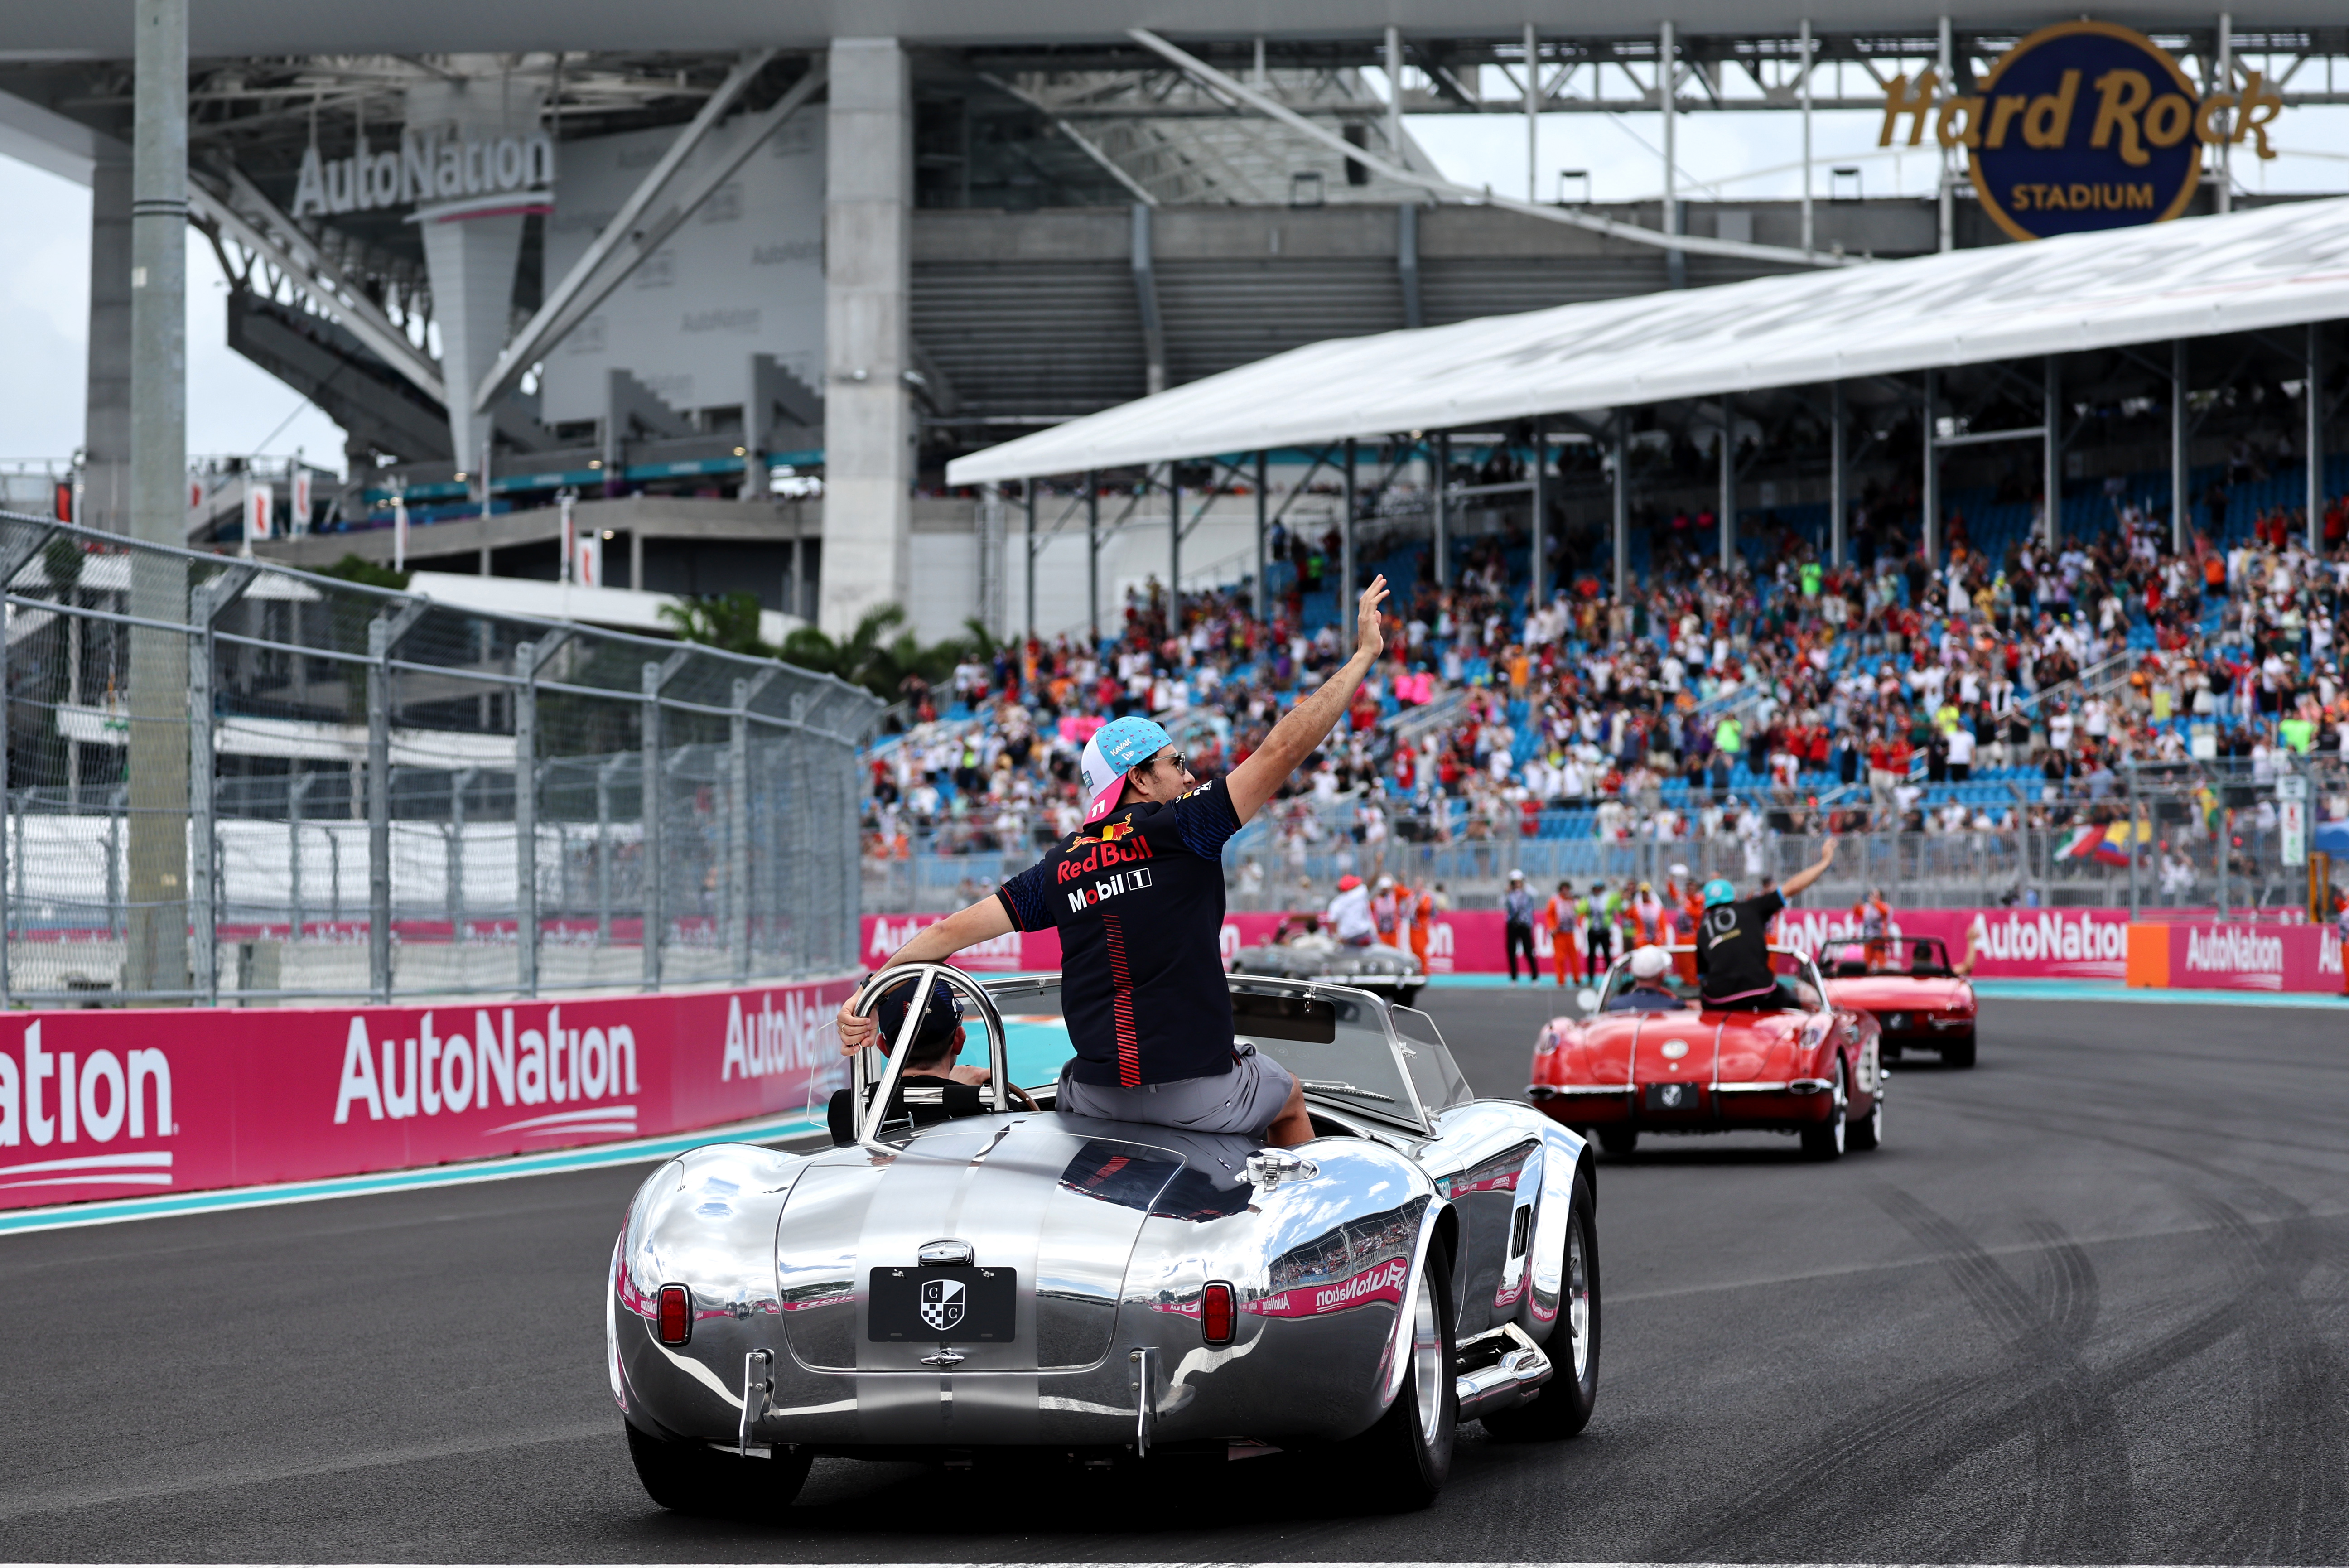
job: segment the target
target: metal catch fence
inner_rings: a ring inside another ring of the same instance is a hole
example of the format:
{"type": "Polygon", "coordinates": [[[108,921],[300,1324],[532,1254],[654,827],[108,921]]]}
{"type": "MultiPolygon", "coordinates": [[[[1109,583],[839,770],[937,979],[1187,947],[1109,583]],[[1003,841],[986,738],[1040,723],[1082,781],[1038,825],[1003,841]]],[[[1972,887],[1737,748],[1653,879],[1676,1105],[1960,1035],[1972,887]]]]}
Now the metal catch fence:
{"type": "Polygon", "coordinates": [[[858,746],[882,705],[858,688],[772,661],[595,628],[458,610],[420,597],[243,559],[152,546],[38,518],[0,513],[0,583],[5,586],[5,823],[0,829],[0,1003],[171,1002],[512,994],[789,977],[848,968],[856,958],[858,746]]]}

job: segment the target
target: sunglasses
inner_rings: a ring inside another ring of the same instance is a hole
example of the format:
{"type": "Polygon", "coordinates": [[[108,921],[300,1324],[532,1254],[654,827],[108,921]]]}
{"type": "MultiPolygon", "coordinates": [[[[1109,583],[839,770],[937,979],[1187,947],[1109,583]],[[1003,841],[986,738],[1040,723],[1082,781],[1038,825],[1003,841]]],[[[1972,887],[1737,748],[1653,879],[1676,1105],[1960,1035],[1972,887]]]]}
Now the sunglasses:
{"type": "Polygon", "coordinates": [[[1186,771],[1187,753],[1176,752],[1170,758],[1154,759],[1150,762],[1140,765],[1140,770],[1154,767],[1162,761],[1168,763],[1178,774],[1186,771]]]}

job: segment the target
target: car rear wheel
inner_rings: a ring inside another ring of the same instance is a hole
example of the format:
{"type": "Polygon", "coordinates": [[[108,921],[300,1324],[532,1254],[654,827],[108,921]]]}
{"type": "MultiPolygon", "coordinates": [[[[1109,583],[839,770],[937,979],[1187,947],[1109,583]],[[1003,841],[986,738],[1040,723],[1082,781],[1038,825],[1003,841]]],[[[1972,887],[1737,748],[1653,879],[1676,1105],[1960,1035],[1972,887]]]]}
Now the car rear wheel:
{"type": "Polygon", "coordinates": [[[1598,1386],[1600,1337],[1600,1290],[1594,1201],[1587,1182],[1578,1174],[1573,1182],[1563,1264],[1559,1319],[1544,1348],[1553,1363],[1553,1375],[1532,1403],[1495,1411],[1481,1418],[1489,1433],[1506,1441],[1558,1440],[1579,1433],[1591,1417],[1598,1386]]]}
{"type": "Polygon", "coordinates": [[[812,1467],[810,1456],[790,1449],[777,1449],[771,1459],[741,1457],[691,1441],[671,1441],[653,1437],[630,1425],[626,1428],[630,1457],[646,1492],[662,1508],[683,1513],[751,1518],[780,1514],[798,1494],[812,1467]]]}
{"type": "Polygon", "coordinates": [[[1408,1358],[1402,1387],[1386,1414],[1368,1431],[1340,1448],[1337,1469],[1349,1479],[1348,1490],[1369,1500],[1371,1511],[1403,1512],[1425,1508],[1434,1501],[1447,1480],[1455,1441],[1457,1420],[1454,1341],[1451,1307],[1437,1281],[1449,1278],[1449,1263],[1440,1244],[1432,1246],[1404,1309],[1410,1314],[1408,1358]]]}
{"type": "Polygon", "coordinates": [[[1844,1064],[1837,1056],[1832,1096],[1831,1117],[1825,1124],[1805,1130],[1801,1136],[1802,1151],[1807,1158],[1825,1161],[1839,1158],[1847,1147],[1847,1120],[1848,1099],[1844,1064]]]}
{"type": "Polygon", "coordinates": [[[1602,1150],[1610,1156],[1630,1157],[1635,1153],[1639,1137],[1638,1128],[1627,1126],[1609,1126],[1597,1128],[1597,1139],[1602,1150]]]}
{"type": "Polygon", "coordinates": [[[1962,1035],[1948,1038],[1940,1044],[1940,1058],[1944,1068],[1971,1069],[1976,1064],[1976,1034],[1971,1029],[1962,1035]]]}

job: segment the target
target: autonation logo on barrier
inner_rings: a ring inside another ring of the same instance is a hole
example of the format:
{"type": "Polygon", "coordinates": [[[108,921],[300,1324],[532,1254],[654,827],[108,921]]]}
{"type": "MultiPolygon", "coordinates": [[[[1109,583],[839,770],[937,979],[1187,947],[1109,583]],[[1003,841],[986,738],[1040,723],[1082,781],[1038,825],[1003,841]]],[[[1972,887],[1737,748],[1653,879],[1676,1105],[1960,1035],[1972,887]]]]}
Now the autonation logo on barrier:
{"type": "Polygon", "coordinates": [[[0,1045],[0,1148],[55,1150],[40,1158],[0,1164],[0,1188],[169,1187],[172,1182],[173,1154],[166,1148],[109,1148],[95,1153],[68,1152],[83,1147],[167,1138],[176,1135],[171,1064],[161,1048],[98,1049],[81,1053],[44,1048],[42,1022],[26,1026],[18,1051],[0,1045]]]}
{"type": "Polygon", "coordinates": [[[785,994],[782,1008],[776,1009],[771,993],[761,995],[759,1012],[745,1015],[740,996],[730,996],[719,1082],[766,1077],[830,1065],[840,1059],[824,1036],[834,1017],[833,1009],[812,1003],[796,992],[785,994]]]}
{"type": "Polygon", "coordinates": [[[1993,960],[2048,963],[2059,972],[2118,977],[2126,964],[2127,932],[2126,919],[2099,919],[2086,912],[2068,919],[2060,911],[2047,910],[2031,914],[2012,911],[1998,919],[1977,914],[1969,934],[1984,956],[1993,960]]]}
{"type": "MultiPolygon", "coordinates": [[[[507,1007],[494,1023],[487,1010],[475,1010],[471,1034],[435,1033],[433,1012],[422,1014],[417,1037],[380,1040],[371,1043],[365,1014],[350,1017],[333,1121],[348,1125],[355,1110],[364,1108],[368,1121],[400,1120],[493,1109],[533,1106],[636,1095],[638,1087],[636,1041],[632,1027],[565,1029],[556,1005],[546,1010],[543,1027],[516,1028],[516,1011],[507,1007]]],[[[636,1106],[628,1102],[548,1113],[483,1128],[484,1137],[513,1133],[549,1137],[637,1131],[636,1106]]]]}
{"type": "Polygon", "coordinates": [[[2189,973],[2230,975],[2241,983],[2261,989],[2282,990],[2285,962],[2283,939],[2279,935],[2255,928],[2220,926],[2209,929],[2189,928],[2184,965],[2189,973]]]}
{"type": "MultiPolygon", "coordinates": [[[[1014,930],[968,947],[956,955],[956,966],[968,971],[1017,971],[1023,968],[1021,933],[1014,930]]],[[[923,929],[943,917],[916,915],[895,921],[885,916],[868,917],[871,926],[864,950],[869,961],[878,966],[923,929]]]]}

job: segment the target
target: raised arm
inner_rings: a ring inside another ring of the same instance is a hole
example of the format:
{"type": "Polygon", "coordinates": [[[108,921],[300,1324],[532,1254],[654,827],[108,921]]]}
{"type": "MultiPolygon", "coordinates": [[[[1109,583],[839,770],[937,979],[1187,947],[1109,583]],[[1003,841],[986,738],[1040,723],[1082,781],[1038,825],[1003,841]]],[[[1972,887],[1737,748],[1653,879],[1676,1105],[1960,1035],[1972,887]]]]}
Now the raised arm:
{"type": "Polygon", "coordinates": [[[1247,823],[1296,768],[1319,746],[1346,710],[1384,646],[1379,608],[1388,596],[1385,579],[1380,575],[1360,596],[1357,613],[1358,647],[1345,665],[1319,690],[1297,704],[1273,729],[1260,747],[1228,774],[1225,786],[1238,821],[1247,823]]]}
{"type": "MultiPolygon", "coordinates": [[[[1006,934],[1012,929],[1011,919],[999,898],[991,895],[918,931],[885,962],[884,969],[902,964],[942,961],[970,945],[1006,934]]],[[[877,1026],[874,1018],[853,1014],[854,997],[843,1002],[836,1015],[843,1055],[851,1055],[872,1043],[877,1026]]]]}
{"type": "Polygon", "coordinates": [[[1835,858],[1837,844],[1832,836],[1826,840],[1821,857],[1816,862],[1786,878],[1780,888],[1781,896],[1790,901],[1816,881],[1825,873],[1835,858]]]}

